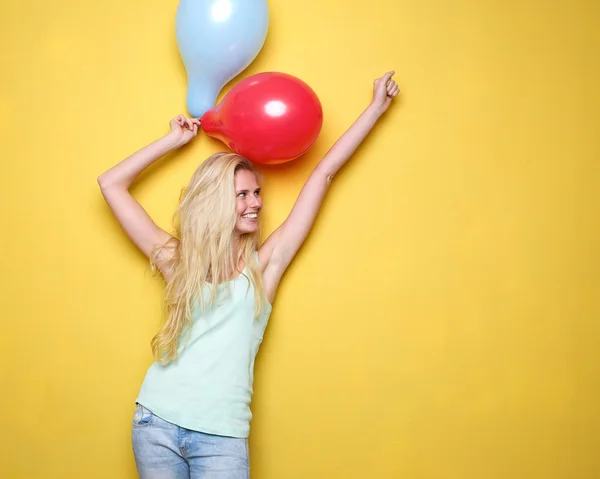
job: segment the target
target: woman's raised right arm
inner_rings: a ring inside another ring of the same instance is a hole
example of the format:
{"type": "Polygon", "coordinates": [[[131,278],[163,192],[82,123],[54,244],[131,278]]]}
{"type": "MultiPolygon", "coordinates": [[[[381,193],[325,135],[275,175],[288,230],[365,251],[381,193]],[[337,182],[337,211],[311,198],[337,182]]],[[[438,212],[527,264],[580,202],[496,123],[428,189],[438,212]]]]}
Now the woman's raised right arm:
{"type": "MultiPolygon", "coordinates": [[[[146,256],[150,257],[156,246],[162,245],[173,238],[170,234],[157,226],[141,205],[129,192],[129,188],[137,176],[146,168],[171,151],[180,147],[188,142],[197,135],[200,124],[199,119],[192,119],[179,115],[170,122],[171,132],[131,155],[98,177],[98,183],[105,200],[120,224],[129,237],[146,256]]],[[[156,262],[163,275],[167,272],[161,268],[169,258],[170,253],[164,250],[156,262]]]]}

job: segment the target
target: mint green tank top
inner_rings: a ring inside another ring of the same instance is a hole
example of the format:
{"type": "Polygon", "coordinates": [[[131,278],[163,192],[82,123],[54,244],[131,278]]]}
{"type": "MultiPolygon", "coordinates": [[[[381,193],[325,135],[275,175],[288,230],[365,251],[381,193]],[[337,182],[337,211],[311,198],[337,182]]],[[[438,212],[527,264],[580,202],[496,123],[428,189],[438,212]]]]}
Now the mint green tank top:
{"type": "MultiPolygon", "coordinates": [[[[213,306],[203,314],[195,310],[193,316],[193,324],[187,335],[181,338],[178,358],[165,366],[155,362],[148,370],[136,401],[163,419],[186,429],[223,436],[248,438],[252,416],[250,405],[253,392],[254,363],[272,308],[266,299],[260,315],[255,319],[255,306],[254,289],[245,269],[243,273],[229,282],[218,285],[219,291],[213,306]]],[[[213,286],[207,285],[205,293],[213,286]]]]}

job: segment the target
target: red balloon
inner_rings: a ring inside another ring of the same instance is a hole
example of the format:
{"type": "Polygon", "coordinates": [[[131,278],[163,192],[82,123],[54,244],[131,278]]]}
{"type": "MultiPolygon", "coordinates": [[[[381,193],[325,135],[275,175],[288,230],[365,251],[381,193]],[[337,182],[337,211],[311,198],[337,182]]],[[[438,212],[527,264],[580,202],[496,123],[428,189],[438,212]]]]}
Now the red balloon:
{"type": "Polygon", "coordinates": [[[289,74],[273,72],[255,74],[241,81],[232,88],[218,105],[204,114],[201,119],[202,128],[207,134],[220,140],[236,153],[256,163],[275,164],[289,161],[305,153],[312,145],[320,133],[323,121],[322,106],[315,92],[303,81],[289,74]]]}

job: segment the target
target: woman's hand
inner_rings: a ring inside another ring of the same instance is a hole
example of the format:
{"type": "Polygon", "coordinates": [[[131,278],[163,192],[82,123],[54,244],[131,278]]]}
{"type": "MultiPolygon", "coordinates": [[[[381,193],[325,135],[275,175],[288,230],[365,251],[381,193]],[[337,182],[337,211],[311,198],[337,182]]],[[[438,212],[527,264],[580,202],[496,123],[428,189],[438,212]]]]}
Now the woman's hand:
{"type": "Polygon", "coordinates": [[[373,97],[371,105],[378,109],[382,113],[388,109],[392,102],[393,98],[397,96],[399,92],[399,88],[396,83],[392,78],[395,73],[394,71],[390,71],[381,77],[376,79],[374,82],[373,91],[373,97]]]}
{"type": "Polygon", "coordinates": [[[176,140],[178,146],[182,146],[186,144],[197,135],[201,123],[199,119],[195,118],[188,118],[182,115],[178,115],[177,117],[171,120],[169,124],[171,129],[170,135],[176,140]]]}

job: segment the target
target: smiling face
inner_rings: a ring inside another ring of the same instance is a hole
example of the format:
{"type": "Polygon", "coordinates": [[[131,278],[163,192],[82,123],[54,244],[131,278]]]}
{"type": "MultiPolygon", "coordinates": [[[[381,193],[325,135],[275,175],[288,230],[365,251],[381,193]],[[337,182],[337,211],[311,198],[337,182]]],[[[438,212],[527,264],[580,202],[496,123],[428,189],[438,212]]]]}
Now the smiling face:
{"type": "Polygon", "coordinates": [[[260,188],[254,173],[245,169],[240,169],[235,174],[236,210],[236,220],[235,231],[237,235],[257,232],[258,230],[260,212],[262,208],[262,199],[260,195],[260,188]]]}

